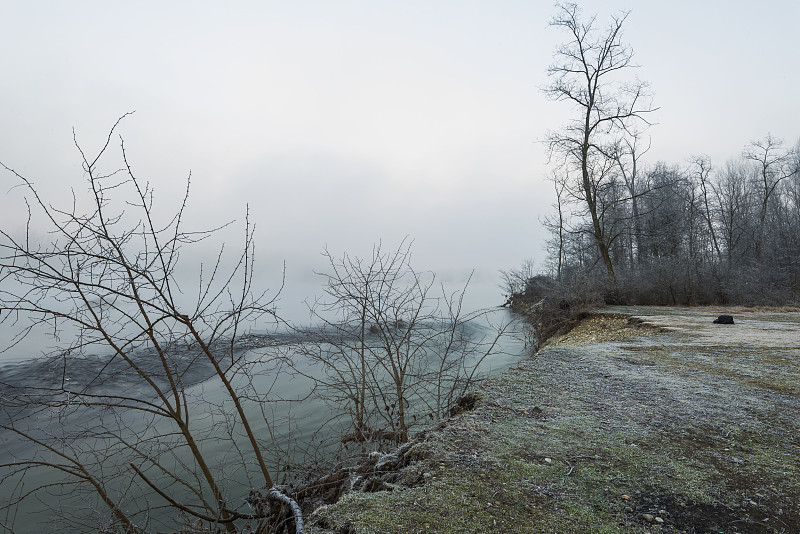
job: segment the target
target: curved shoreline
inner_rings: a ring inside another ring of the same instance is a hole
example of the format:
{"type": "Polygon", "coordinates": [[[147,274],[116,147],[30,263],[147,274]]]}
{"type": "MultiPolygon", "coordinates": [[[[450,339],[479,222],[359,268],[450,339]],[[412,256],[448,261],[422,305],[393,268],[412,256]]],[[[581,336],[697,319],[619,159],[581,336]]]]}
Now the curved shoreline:
{"type": "Polygon", "coordinates": [[[701,532],[800,532],[800,441],[800,345],[793,338],[800,330],[800,312],[737,310],[737,325],[706,327],[718,309],[649,308],[607,308],[581,322],[573,331],[481,387],[478,406],[447,421],[414,445],[414,459],[398,469],[394,482],[374,493],[351,493],[311,514],[309,532],[383,533],[420,532],[654,533],[701,532]]]}

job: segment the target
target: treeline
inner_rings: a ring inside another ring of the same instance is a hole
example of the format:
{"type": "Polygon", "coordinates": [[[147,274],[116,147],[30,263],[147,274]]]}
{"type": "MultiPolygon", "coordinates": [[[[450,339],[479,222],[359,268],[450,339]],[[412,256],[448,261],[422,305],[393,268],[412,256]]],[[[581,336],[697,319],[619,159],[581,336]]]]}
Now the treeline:
{"type": "Polygon", "coordinates": [[[608,300],[647,304],[783,304],[797,302],[800,295],[800,143],[790,148],[770,135],[748,144],[739,156],[716,168],[707,156],[693,157],[688,164],[672,165],[661,162],[640,171],[634,141],[613,152],[612,166],[594,189],[598,227],[594,225],[583,196],[572,191],[570,182],[562,175],[553,176],[557,199],[554,213],[542,220],[551,233],[548,243],[548,271],[555,280],[581,294],[601,294],[608,300]],[[610,268],[603,262],[601,243],[609,251],[610,268]]]}
{"type": "MultiPolygon", "coordinates": [[[[705,156],[696,156],[679,165],[660,163],[647,166],[642,162],[651,146],[645,133],[656,110],[648,84],[625,74],[635,67],[632,48],[622,41],[622,28],[629,14],[614,15],[606,28],[596,26],[596,16],[585,21],[577,4],[560,3],[550,24],[568,35],[566,42],[557,48],[548,72],[552,83],[543,90],[551,100],[570,105],[574,114],[560,130],[548,132],[547,140],[556,200],[554,212],[542,219],[549,232],[547,275],[559,288],[543,292],[567,298],[602,298],[606,301],[651,304],[780,304],[797,302],[800,293],[800,142],[793,147],[770,135],[750,142],[737,157],[720,166],[705,156]]],[[[510,293],[531,298],[542,295],[544,279],[523,271],[507,273],[510,293]]]]}

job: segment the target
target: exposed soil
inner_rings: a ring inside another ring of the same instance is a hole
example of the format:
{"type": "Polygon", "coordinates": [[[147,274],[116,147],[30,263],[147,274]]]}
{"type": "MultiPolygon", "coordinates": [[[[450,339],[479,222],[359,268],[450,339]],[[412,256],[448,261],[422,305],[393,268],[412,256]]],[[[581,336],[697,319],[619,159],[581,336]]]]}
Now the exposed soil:
{"type": "Polygon", "coordinates": [[[459,414],[415,443],[413,460],[401,462],[390,484],[371,484],[376,493],[353,492],[309,515],[310,531],[365,533],[435,532],[606,533],[800,533],[800,312],[777,310],[736,310],[620,307],[604,309],[517,366],[479,388],[476,408],[459,414]],[[716,325],[711,322],[720,313],[734,314],[735,325],[716,325]]]}

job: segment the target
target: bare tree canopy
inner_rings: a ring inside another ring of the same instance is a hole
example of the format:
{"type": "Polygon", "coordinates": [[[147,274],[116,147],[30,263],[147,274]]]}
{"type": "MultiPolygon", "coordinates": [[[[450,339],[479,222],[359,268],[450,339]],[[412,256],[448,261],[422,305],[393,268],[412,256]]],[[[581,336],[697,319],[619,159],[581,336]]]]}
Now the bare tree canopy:
{"type": "MultiPolygon", "coordinates": [[[[29,214],[27,228],[19,235],[0,229],[0,303],[3,325],[16,330],[15,345],[48,329],[59,346],[40,364],[54,379],[33,384],[0,384],[0,429],[27,446],[10,448],[0,465],[0,482],[13,491],[9,502],[2,505],[10,518],[18,505],[49,492],[74,500],[74,510],[107,509],[94,528],[131,533],[164,528],[157,517],[171,517],[236,531],[238,523],[261,520],[261,516],[230,499],[232,477],[244,478],[250,487],[272,487],[275,469],[262,452],[271,449],[270,421],[259,407],[268,392],[258,387],[257,373],[267,362],[255,367],[237,343],[238,335],[256,324],[275,320],[274,295],[252,288],[254,261],[253,229],[246,216],[239,249],[229,256],[222,245],[210,265],[199,265],[194,287],[186,287],[180,274],[182,252],[212,237],[220,227],[197,231],[184,229],[184,214],[189,196],[189,179],[176,211],[165,219],[155,207],[152,187],[132,170],[122,138],[115,133],[124,117],[113,126],[100,149],[91,156],[75,141],[84,172],[85,188],[74,192],[64,208],[58,198],[52,204],[30,179],[1,164],[24,191],[29,214]],[[210,378],[220,385],[221,394],[209,398],[192,386],[210,378]],[[227,455],[209,455],[209,442],[224,443],[227,455]],[[114,141],[118,141],[121,164],[110,161],[114,141]],[[48,469],[58,477],[45,479],[36,474],[48,469]]],[[[92,530],[83,513],[58,518],[80,530],[92,530]]]]}
{"type": "Polygon", "coordinates": [[[656,110],[652,105],[647,82],[624,78],[628,71],[636,67],[633,61],[633,51],[622,39],[622,28],[627,18],[627,12],[613,17],[605,30],[597,29],[595,16],[584,22],[578,4],[565,3],[556,5],[558,12],[551,22],[551,26],[566,31],[569,39],[555,50],[554,61],[547,70],[551,83],[543,90],[551,100],[570,103],[575,111],[575,117],[561,130],[549,133],[547,138],[551,162],[556,161],[565,184],[569,184],[570,195],[584,206],[592,222],[591,234],[605,266],[609,278],[615,283],[616,278],[610,250],[613,231],[606,226],[603,195],[607,186],[615,177],[617,168],[613,165],[615,150],[621,139],[633,135],[636,125],[649,125],[648,114],[656,110]]]}
{"type": "Polygon", "coordinates": [[[572,115],[563,128],[549,132],[546,139],[555,197],[554,212],[539,218],[549,233],[545,271],[523,276],[523,280],[506,279],[513,303],[529,296],[559,298],[566,307],[571,301],[658,304],[797,304],[800,297],[800,142],[791,148],[771,134],[749,142],[737,157],[717,166],[700,150],[680,164],[645,161],[654,142],[646,134],[654,110],[648,84],[634,77],[633,49],[623,40],[623,26],[628,22],[629,12],[611,16],[607,26],[599,24],[596,16],[585,17],[576,3],[559,2],[550,24],[568,37],[555,51],[553,63],[546,69],[550,80],[543,93],[553,101],[569,105],[572,115]]]}
{"type": "Polygon", "coordinates": [[[383,441],[406,443],[411,430],[446,417],[458,398],[483,377],[481,364],[502,352],[500,340],[513,323],[504,319],[501,324],[487,323],[490,309],[468,313],[462,308],[467,286],[450,294],[437,283],[434,273],[415,270],[411,263],[411,242],[405,241],[396,248],[387,251],[379,244],[374,247],[371,256],[362,259],[348,254],[337,257],[326,251],[328,268],[324,273],[324,295],[311,306],[311,313],[324,325],[313,334],[317,342],[302,344],[299,364],[307,361],[323,371],[315,375],[321,393],[336,412],[345,415],[348,433],[343,439],[348,442],[383,441]]]}

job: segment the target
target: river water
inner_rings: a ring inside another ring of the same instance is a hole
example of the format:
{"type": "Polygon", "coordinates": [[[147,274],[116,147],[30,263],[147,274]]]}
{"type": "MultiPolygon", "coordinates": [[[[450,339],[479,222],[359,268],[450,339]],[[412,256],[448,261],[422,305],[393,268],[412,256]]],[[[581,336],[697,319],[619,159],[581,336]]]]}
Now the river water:
{"type": "MultiPolygon", "coordinates": [[[[285,332],[256,331],[242,341],[243,359],[251,371],[235,386],[259,396],[259,402],[247,402],[248,418],[254,421],[254,431],[264,445],[271,471],[297,475],[287,470],[293,465],[310,465],[322,460],[330,461],[341,452],[339,437],[347,424],[337,403],[310,394],[313,382],[308,376],[322,371],[292,355],[301,353],[307,340],[285,332]],[[295,365],[292,370],[277,365],[276,350],[283,356],[289,354],[295,365]]],[[[139,413],[93,408],[78,408],[66,418],[62,412],[44,409],[34,414],[4,406],[5,424],[11,416],[21,428],[30,428],[37,435],[51,437],[58,446],[49,452],[7,431],[0,430],[0,464],[36,457],[63,464],[57,453],[68,449],[83,458],[99,472],[113,481],[108,488],[128,509],[143,508],[136,518],[152,530],[176,529],[174,509],[158,507],[163,501],[133,476],[125,455],[113,443],[117,441],[95,430],[113,427],[121,430],[116,434],[134,436],[138,448],[150,447],[155,455],[169,448],[175,429],[167,423],[139,413]],[[78,430],[84,433],[68,439],[60,438],[78,430]]],[[[264,484],[247,453],[241,428],[231,427],[229,415],[233,408],[226,398],[222,383],[199,359],[189,366],[185,375],[185,397],[191,408],[191,422],[203,452],[226,483],[228,501],[246,512],[245,498],[249,490],[264,484]]],[[[35,490],[13,514],[0,511],[0,532],[29,532],[59,532],[65,530],[60,516],[68,516],[79,522],[78,530],[97,532],[107,523],[108,511],[92,491],[85,491],[76,486],[60,484],[64,479],[55,469],[28,469],[23,480],[19,476],[0,479],[0,504],[35,490]]],[[[29,388],[58,386],[59,381],[69,379],[75,389],[94,372],[97,362],[87,357],[70,362],[69,373],[42,359],[7,358],[0,362],[0,388],[7,384],[29,388]]],[[[492,354],[481,363],[478,375],[485,376],[505,370],[527,354],[525,326],[516,323],[509,328],[492,354]]],[[[517,319],[508,310],[497,308],[467,325],[466,333],[471,340],[491,339],[497,326],[512,323],[517,319]]],[[[102,386],[135,396],[148,394],[135,377],[120,371],[102,386]]],[[[168,457],[177,464],[187,459],[181,452],[168,457]]]]}

